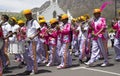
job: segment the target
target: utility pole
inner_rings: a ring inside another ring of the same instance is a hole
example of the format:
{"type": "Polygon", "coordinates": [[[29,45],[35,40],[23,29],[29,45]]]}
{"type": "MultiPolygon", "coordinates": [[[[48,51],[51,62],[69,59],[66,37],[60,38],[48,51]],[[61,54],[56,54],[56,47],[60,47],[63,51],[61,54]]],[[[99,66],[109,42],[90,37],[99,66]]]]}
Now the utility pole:
{"type": "Polygon", "coordinates": [[[117,17],[118,8],[119,10],[120,8],[120,0],[114,0],[115,4],[115,17],[117,17]]]}
{"type": "Polygon", "coordinates": [[[117,0],[115,0],[115,17],[117,17],[117,0]]]}

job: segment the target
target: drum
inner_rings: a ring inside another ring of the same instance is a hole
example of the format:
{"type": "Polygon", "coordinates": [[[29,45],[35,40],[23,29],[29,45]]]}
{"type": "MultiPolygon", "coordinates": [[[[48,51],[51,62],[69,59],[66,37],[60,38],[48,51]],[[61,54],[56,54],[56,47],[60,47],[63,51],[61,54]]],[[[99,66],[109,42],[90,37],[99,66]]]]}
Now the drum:
{"type": "Polygon", "coordinates": [[[8,50],[9,54],[22,54],[26,51],[25,50],[24,42],[20,41],[21,42],[10,42],[8,50]]]}
{"type": "Polygon", "coordinates": [[[4,41],[1,37],[0,39],[0,51],[2,49],[4,44],[4,41]]]}

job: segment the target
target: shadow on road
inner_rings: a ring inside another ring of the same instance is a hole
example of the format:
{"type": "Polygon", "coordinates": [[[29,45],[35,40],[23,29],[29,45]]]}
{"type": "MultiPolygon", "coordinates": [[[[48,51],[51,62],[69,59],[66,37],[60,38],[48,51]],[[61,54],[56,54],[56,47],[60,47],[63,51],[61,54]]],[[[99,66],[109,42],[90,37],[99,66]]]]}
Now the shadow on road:
{"type": "Polygon", "coordinates": [[[12,66],[7,68],[9,69],[7,70],[11,70],[18,69],[18,66],[12,66]]]}
{"type": "Polygon", "coordinates": [[[81,65],[79,64],[72,64],[73,65],[69,68],[77,67],[81,65]]]}
{"type": "MultiPolygon", "coordinates": [[[[40,74],[43,73],[51,73],[53,71],[42,69],[40,70],[38,70],[37,74],[34,75],[40,74]]],[[[15,75],[5,75],[8,76],[27,76],[22,74],[24,73],[19,73],[15,75]]]]}
{"type": "MultiPolygon", "coordinates": [[[[100,65],[103,63],[99,63],[101,64],[91,65],[90,67],[103,67],[100,65]]],[[[112,63],[110,63],[106,66],[104,67],[111,67],[115,65],[112,63]]]]}

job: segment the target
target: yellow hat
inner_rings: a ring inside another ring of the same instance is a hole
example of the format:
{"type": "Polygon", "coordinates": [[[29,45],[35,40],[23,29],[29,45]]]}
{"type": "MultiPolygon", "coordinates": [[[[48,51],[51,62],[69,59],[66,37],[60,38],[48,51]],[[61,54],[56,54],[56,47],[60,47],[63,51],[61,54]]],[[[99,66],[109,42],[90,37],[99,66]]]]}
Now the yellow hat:
{"type": "Polygon", "coordinates": [[[17,19],[15,17],[11,17],[11,19],[15,21],[16,23],[17,21],[17,19]]]}
{"type": "Polygon", "coordinates": [[[120,13],[120,10],[118,10],[118,13],[120,13]]]}
{"type": "Polygon", "coordinates": [[[74,17],[72,20],[72,22],[76,22],[77,21],[74,17]]]}
{"type": "Polygon", "coordinates": [[[53,18],[50,20],[50,24],[54,24],[55,23],[59,21],[55,18],[53,18]]]}
{"type": "Polygon", "coordinates": [[[77,17],[77,20],[80,20],[80,17],[77,17]]]}
{"type": "Polygon", "coordinates": [[[79,17],[75,18],[77,22],[79,19],[77,18],[79,17]]]}
{"type": "Polygon", "coordinates": [[[61,17],[62,21],[63,19],[67,19],[68,17],[68,15],[67,14],[63,14],[61,17]]]}
{"type": "Polygon", "coordinates": [[[94,14],[97,13],[101,13],[101,11],[98,7],[96,10],[95,8],[93,12],[94,14]]]}
{"type": "Polygon", "coordinates": [[[85,21],[86,19],[86,17],[82,16],[80,16],[80,20],[81,20],[85,21]]]}
{"type": "Polygon", "coordinates": [[[44,16],[39,16],[38,18],[41,20],[42,19],[44,19],[44,16]]]}
{"type": "Polygon", "coordinates": [[[23,20],[19,20],[18,23],[19,24],[24,24],[24,21],[23,20]]]}
{"type": "Polygon", "coordinates": [[[44,19],[40,20],[39,19],[39,23],[46,23],[46,20],[44,19]]]}
{"type": "Polygon", "coordinates": [[[31,14],[33,12],[29,9],[25,9],[27,10],[23,10],[23,14],[26,15],[27,14],[31,14]]]}
{"type": "Polygon", "coordinates": [[[89,14],[86,14],[83,16],[87,18],[85,19],[89,19],[90,18],[89,14]]]}

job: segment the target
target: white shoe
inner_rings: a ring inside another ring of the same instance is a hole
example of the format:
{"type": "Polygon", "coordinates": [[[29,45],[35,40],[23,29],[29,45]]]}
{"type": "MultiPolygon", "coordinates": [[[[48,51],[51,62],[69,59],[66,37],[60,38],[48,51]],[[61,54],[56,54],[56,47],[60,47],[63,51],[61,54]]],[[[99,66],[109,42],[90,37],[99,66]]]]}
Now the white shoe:
{"type": "Polygon", "coordinates": [[[31,71],[30,75],[34,75],[36,73],[32,72],[31,71]]]}
{"type": "Polygon", "coordinates": [[[88,66],[92,66],[93,64],[94,63],[85,62],[84,64],[88,66]]]}
{"type": "Polygon", "coordinates": [[[38,73],[38,71],[35,72],[33,69],[32,72],[31,71],[30,75],[34,75],[38,73]]]}
{"type": "Polygon", "coordinates": [[[120,58],[115,57],[117,58],[115,58],[116,61],[120,61],[120,58]]]}
{"type": "Polygon", "coordinates": [[[51,63],[49,63],[46,65],[47,67],[51,66],[51,63]]]}
{"type": "Polygon", "coordinates": [[[49,61],[45,60],[41,63],[47,63],[49,61]]]}
{"type": "Polygon", "coordinates": [[[105,63],[101,64],[101,67],[105,67],[109,65],[109,63],[105,63]]]}

